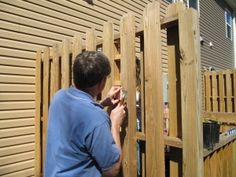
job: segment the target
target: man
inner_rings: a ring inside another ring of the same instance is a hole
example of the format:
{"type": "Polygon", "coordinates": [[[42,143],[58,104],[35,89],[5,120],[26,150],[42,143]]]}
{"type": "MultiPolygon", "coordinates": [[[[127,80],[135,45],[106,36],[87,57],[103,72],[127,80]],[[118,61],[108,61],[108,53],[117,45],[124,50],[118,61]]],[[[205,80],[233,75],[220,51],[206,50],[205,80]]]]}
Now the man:
{"type": "Polygon", "coordinates": [[[119,87],[112,87],[107,96],[100,104],[96,103],[93,98],[95,98],[104,88],[107,78],[111,71],[110,63],[107,57],[100,52],[90,51],[85,51],[77,56],[74,62],[73,69],[73,78],[75,87],[58,91],[55,95],[50,105],[48,122],[47,143],[44,177],[111,177],[115,176],[119,173],[121,162],[120,126],[121,126],[126,115],[125,111],[126,107],[120,100],[119,95],[121,88],[119,87]],[[109,115],[103,110],[103,106],[113,106],[114,108],[109,115]]]}

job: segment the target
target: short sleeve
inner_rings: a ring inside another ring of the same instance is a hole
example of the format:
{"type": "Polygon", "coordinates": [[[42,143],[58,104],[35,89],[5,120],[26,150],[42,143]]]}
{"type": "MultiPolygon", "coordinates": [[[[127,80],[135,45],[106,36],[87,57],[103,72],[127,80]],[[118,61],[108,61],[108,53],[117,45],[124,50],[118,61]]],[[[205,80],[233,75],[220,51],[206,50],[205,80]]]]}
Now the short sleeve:
{"type": "Polygon", "coordinates": [[[101,170],[104,171],[107,169],[108,169],[118,161],[120,157],[120,152],[116,144],[115,143],[110,130],[109,124],[106,122],[101,125],[95,128],[93,132],[92,131],[86,139],[86,146],[88,150],[91,155],[96,161],[101,170]]]}

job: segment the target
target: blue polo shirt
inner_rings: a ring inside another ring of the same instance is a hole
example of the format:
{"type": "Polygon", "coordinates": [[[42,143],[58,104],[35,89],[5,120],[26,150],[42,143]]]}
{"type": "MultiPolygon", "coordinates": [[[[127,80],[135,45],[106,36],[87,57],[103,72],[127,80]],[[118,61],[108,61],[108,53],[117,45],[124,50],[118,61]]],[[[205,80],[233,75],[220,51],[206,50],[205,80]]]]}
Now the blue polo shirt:
{"type": "Polygon", "coordinates": [[[90,95],[73,87],[58,91],[55,95],[51,103],[49,110],[48,124],[47,139],[46,154],[44,166],[44,177],[101,177],[103,172],[111,167],[119,160],[120,154],[119,150],[113,139],[110,128],[110,120],[108,115],[99,104],[96,103],[90,95]]]}

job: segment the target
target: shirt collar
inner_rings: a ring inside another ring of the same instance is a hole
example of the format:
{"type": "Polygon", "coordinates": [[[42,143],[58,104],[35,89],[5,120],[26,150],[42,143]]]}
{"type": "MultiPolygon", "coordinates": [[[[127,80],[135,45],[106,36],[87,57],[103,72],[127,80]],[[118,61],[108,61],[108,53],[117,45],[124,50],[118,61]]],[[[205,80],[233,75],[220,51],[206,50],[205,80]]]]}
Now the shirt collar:
{"type": "Polygon", "coordinates": [[[72,86],[73,87],[70,87],[67,91],[67,93],[76,98],[77,99],[88,101],[97,106],[98,106],[103,109],[104,107],[100,104],[94,101],[93,97],[89,94],[72,86]]]}

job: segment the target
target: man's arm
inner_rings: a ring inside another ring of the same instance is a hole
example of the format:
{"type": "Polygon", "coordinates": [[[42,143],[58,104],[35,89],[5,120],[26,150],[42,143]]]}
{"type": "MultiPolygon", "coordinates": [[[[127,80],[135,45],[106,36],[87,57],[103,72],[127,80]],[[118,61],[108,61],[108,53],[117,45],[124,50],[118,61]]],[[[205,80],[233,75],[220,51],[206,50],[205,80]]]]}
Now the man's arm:
{"type": "Polygon", "coordinates": [[[122,154],[121,148],[120,137],[120,126],[112,126],[111,128],[111,132],[115,142],[120,151],[120,157],[118,161],[118,162],[115,163],[112,167],[107,170],[103,172],[103,177],[115,177],[119,174],[121,166],[122,154]]]}
{"type": "Polygon", "coordinates": [[[119,103],[118,103],[117,107],[112,111],[110,116],[111,120],[111,132],[114,140],[116,144],[120,151],[120,157],[118,161],[118,162],[115,163],[111,168],[107,170],[103,173],[103,177],[116,177],[119,173],[121,167],[122,153],[121,149],[120,132],[120,128],[123,122],[125,117],[126,117],[126,113],[125,111],[126,105],[119,103]]]}

